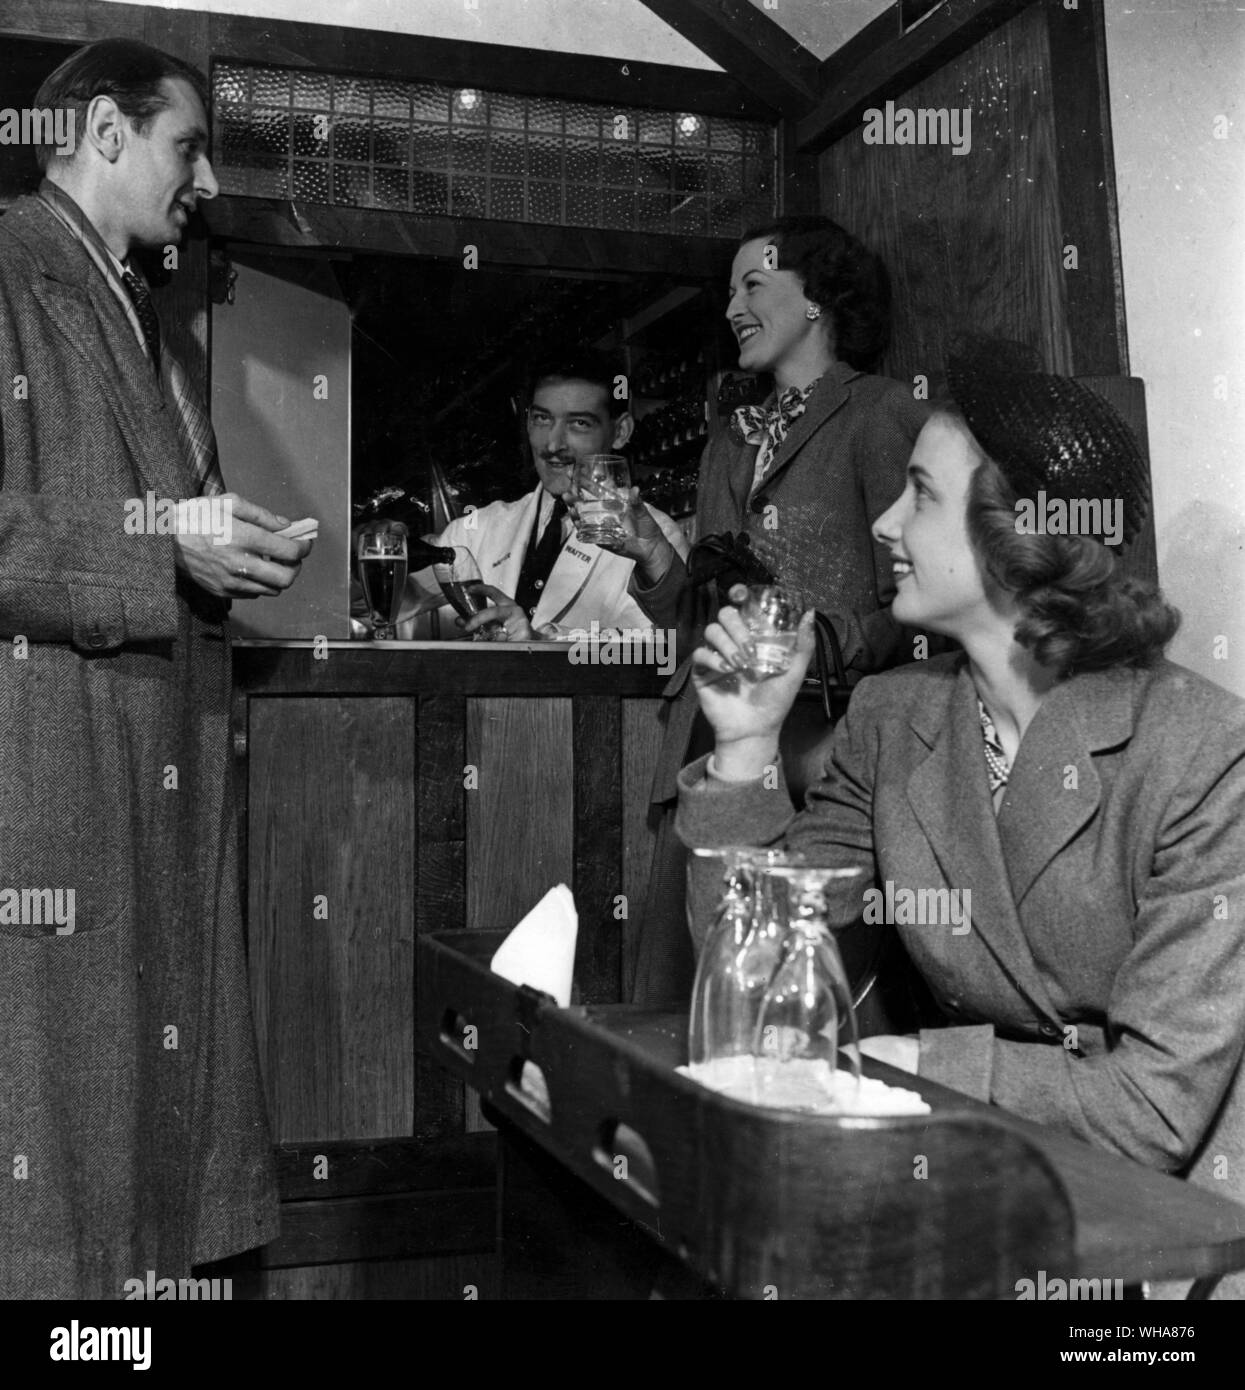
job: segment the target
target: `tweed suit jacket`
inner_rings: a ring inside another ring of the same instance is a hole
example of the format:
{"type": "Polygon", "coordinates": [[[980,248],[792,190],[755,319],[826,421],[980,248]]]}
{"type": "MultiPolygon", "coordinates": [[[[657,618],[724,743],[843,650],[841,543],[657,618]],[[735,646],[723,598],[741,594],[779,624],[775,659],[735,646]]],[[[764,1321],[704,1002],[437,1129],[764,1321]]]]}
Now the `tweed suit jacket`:
{"type": "MultiPolygon", "coordinates": [[[[1052,689],[1024,734],[997,817],[991,801],[973,682],[960,653],[863,680],[835,734],[824,780],[808,792],[805,812],[795,816],[784,790],[707,778],[704,758],[681,776],[678,831],[688,845],[784,842],[830,862],[864,864],[894,890],[971,890],[971,929],[955,932],[946,922],[895,926],[946,1018],[946,1027],[921,1034],[920,1073],[1154,1168],[1177,1173],[1245,1203],[1245,770],[1245,702],[1174,663],[1077,675],[1052,689]]],[[[698,922],[718,888],[702,873],[693,890],[698,922]]],[[[1245,1281],[1236,1275],[1222,1287],[1237,1297],[1245,1295],[1245,1281]]]]}
{"type": "MultiPolygon", "coordinates": [[[[845,660],[854,675],[875,671],[913,654],[902,646],[908,634],[889,614],[894,587],[889,551],[871,538],[871,525],[903,492],[908,459],[929,411],[903,384],[835,362],[816,386],[776,452],[764,480],[753,497],[749,498],[758,446],[741,444],[726,430],[707,446],[699,473],[696,536],[743,530],[758,555],[781,581],[807,593],[815,606],[837,619],[845,660]]],[[[688,642],[699,639],[699,632],[680,632],[684,660],[664,693],[679,704],[671,710],[653,789],[654,801],[673,801],[696,706],[689,675],[688,642]]],[[[677,559],[659,585],[635,593],[658,626],[675,627],[677,595],[686,578],[686,567],[677,559]]],[[[707,610],[698,615],[697,628],[714,615],[707,610]]]]}
{"type": "Polygon", "coordinates": [[[0,1153],[24,1155],[28,1178],[0,1182],[0,1298],[120,1298],[129,1277],[184,1277],[190,1266],[269,1240],[277,1233],[275,1187],[252,1029],[241,929],[229,756],[230,656],[224,604],[177,576],[171,536],[126,534],[123,502],[148,492],[173,500],[195,492],[173,419],[120,304],[79,244],[39,199],[26,198],[0,218],[0,570],[0,728],[4,773],[0,786],[0,887],[73,890],[74,928],[62,934],[11,910],[0,915],[0,1153]]]}

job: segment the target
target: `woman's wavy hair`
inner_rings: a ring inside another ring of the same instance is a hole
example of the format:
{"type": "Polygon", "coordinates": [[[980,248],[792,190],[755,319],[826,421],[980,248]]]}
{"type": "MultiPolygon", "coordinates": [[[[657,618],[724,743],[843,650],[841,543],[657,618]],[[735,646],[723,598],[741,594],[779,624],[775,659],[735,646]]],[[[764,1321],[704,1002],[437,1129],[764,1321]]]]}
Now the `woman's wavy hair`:
{"type": "Polygon", "coordinates": [[[778,266],[800,276],[806,296],[829,314],[834,334],[836,356],[858,370],[867,371],[875,365],[889,342],[891,319],[891,294],[889,277],[882,260],[836,222],[821,216],[788,216],[751,229],[740,240],[740,244],[763,238],[778,249],[778,266]]]}
{"type": "MultiPolygon", "coordinates": [[[[1016,640],[1043,665],[1055,669],[1061,677],[1119,666],[1149,666],[1159,661],[1181,622],[1180,615],[1151,584],[1118,574],[1116,557],[1106,545],[1088,536],[1020,533],[1017,529],[1016,493],[995,461],[973,439],[981,460],[971,477],[966,504],[966,526],[987,581],[1010,593],[1024,614],[1015,631],[1016,640]]],[[[968,425],[954,404],[936,408],[972,438],[968,425]]]]}

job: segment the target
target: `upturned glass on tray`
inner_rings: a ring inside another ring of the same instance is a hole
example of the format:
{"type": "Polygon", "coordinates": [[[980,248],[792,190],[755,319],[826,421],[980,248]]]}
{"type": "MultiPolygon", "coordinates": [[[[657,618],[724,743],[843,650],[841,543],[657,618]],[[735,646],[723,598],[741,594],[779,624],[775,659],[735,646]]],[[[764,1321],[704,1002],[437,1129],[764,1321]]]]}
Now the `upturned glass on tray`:
{"type": "Polygon", "coordinates": [[[759,1010],[767,988],[782,959],[782,944],[786,930],[786,882],[770,872],[800,859],[781,850],[733,847],[722,850],[695,849],[694,856],[716,858],[723,864],[725,892],[702,949],[695,979],[689,1023],[689,1059],[692,1064],[711,1064],[723,1058],[752,1056],[759,1010]]]}
{"type": "Polygon", "coordinates": [[[629,504],[630,476],[627,460],[620,454],[595,454],[578,459],[574,471],[574,485],[577,495],[577,512],[576,533],[582,541],[593,544],[612,543],[625,540],[627,533],[623,520],[629,504]]]}
{"type": "MultiPolygon", "coordinates": [[[[457,546],[453,548],[452,563],[438,563],[433,566],[433,573],[446,599],[464,621],[493,605],[485,590],[485,585],[477,562],[473,554],[465,547],[457,546]]],[[[496,620],[483,625],[472,634],[472,641],[507,641],[507,634],[504,622],[496,620]]]]}
{"type": "Polygon", "coordinates": [[[396,625],[403,597],[408,565],[408,531],[406,526],[396,520],[371,523],[359,533],[357,545],[357,563],[359,578],[373,625],[372,634],[375,640],[395,640],[396,625]]]}
{"type": "Polygon", "coordinates": [[[848,926],[859,919],[867,874],[863,868],[836,868],[802,865],[769,869],[770,876],[785,881],[786,928],[781,945],[781,958],[766,987],[758,1008],[751,1050],[757,1061],[757,1077],[762,1096],[767,1086],[780,1083],[783,1064],[796,1061],[826,1062],[833,1073],[839,1066],[841,1044],[851,1044],[846,1070],[857,1084],[860,1078],[857,1027],[849,983],[834,936],[834,929],[848,926]]]}

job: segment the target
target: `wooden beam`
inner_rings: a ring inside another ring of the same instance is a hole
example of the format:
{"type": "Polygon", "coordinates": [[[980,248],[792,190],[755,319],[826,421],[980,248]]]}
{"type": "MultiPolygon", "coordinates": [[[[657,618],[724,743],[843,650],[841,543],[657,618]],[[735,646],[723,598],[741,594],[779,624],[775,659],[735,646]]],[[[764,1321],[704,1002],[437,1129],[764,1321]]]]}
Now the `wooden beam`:
{"type": "Polygon", "coordinates": [[[762,11],[745,0],[641,0],[644,6],[727,71],[760,100],[785,116],[804,115],[819,98],[821,65],[815,56],[762,11]]]}
{"type": "Polygon", "coordinates": [[[462,263],[464,245],[477,246],[481,268],[523,266],[673,275],[690,281],[719,279],[734,249],[734,240],[498,221],[416,216],[395,211],[351,208],[222,194],[203,210],[213,237],[274,247],[316,247],[391,254],[442,257],[462,263]]]}
{"type": "Polygon", "coordinates": [[[210,30],[212,57],[401,80],[459,84],[491,90],[555,96],[560,99],[688,111],[764,120],[772,119],[771,103],[758,99],[748,85],[730,74],[609,58],[289,21],[277,21],[227,15],[212,15],[210,30]]]}
{"type": "Polygon", "coordinates": [[[897,6],[873,22],[822,65],[823,94],[817,108],[796,120],[796,144],[801,154],[817,153],[856,124],[865,109],[897,95],[1038,0],[950,0],[905,34],[899,31],[897,6]]]}

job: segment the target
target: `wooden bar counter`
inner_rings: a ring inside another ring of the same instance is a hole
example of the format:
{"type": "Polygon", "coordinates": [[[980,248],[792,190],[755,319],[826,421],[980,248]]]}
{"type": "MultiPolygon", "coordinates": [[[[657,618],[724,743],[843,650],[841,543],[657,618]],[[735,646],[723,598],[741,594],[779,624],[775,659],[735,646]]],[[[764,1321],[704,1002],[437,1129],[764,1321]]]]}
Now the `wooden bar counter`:
{"type": "Polygon", "coordinates": [[[494,1286],[494,1139],[474,1096],[421,1052],[418,1040],[416,940],[426,932],[509,927],[559,880],[572,887],[581,919],[576,975],[584,1003],[612,1003],[626,997],[630,953],[645,894],[652,842],[647,810],[665,677],[655,665],[574,663],[568,646],[555,644],[304,642],[237,643],[234,648],[235,730],[250,968],[256,1027],[284,1198],[282,1238],[263,1251],[260,1297],[458,1297],[473,1285],[484,1298],[494,1286]]]}

